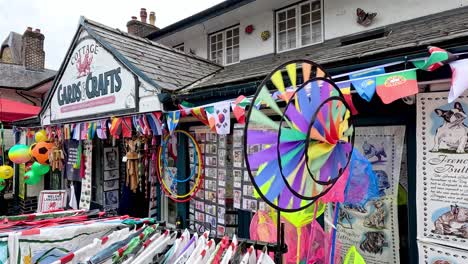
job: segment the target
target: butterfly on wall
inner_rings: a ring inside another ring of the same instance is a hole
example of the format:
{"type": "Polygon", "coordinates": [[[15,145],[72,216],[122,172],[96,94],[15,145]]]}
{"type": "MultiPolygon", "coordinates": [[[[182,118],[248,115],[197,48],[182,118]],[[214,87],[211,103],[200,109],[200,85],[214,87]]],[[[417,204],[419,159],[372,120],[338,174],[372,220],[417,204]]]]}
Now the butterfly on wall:
{"type": "Polygon", "coordinates": [[[364,9],[359,8],[358,7],[356,11],[357,17],[357,23],[364,26],[367,26],[371,24],[373,20],[377,15],[377,13],[368,13],[363,10],[364,9]]]}

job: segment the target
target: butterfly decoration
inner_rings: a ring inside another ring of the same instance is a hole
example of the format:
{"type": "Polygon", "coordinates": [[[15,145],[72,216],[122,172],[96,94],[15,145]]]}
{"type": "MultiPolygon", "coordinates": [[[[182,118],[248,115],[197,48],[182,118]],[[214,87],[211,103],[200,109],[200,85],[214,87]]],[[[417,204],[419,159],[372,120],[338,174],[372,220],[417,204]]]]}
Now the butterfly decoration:
{"type": "Polygon", "coordinates": [[[367,26],[371,24],[373,20],[377,15],[377,13],[376,12],[372,13],[368,13],[363,10],[364,9],[359,8],[358,7],[356,11],[357,17],[357,23],[364,26],[367,26]]]}

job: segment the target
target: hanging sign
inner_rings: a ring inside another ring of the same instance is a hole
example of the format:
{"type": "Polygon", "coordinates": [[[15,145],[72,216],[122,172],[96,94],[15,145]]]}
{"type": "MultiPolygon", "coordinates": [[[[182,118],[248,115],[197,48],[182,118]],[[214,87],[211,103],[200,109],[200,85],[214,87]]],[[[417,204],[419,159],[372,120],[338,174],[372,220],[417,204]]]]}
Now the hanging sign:
{"type": "MultiPolygon", "coordinates": [[[[468,120],[466,112],[468,108],[468,97],[466,93],[451,103],[447,103],[447,92],[433,93],[419,94],[417,98],[417,171],[417,224],[417,237],[420,242],[436,243],[457,248],[464,249],[466,255],[468,248],[468,161],[468,120]]],[[[467,259],[457,263],[466,263],[467,259]]]]}
{"type": "Polygon", "coordinates": [[[122,65],[116,58],[97,42],[91,38],[84,38],[75,47],[59,81],[54,85],[56,86],[51,103],[51,121],[67,120],[71,120],[78,117],[95,116],[102,116],[112,114],[121,114],[135,111],[137,107],[137,81],[133,74],[122,65]]]}
{"type": "Polygon", "coordinates": [[[46,191],[41,191],[39,197],[38,205],[38,209],[37,212],[48,212],[60,210],[66,207],[66,191],[64,190],[48,190],[46,191]]]}

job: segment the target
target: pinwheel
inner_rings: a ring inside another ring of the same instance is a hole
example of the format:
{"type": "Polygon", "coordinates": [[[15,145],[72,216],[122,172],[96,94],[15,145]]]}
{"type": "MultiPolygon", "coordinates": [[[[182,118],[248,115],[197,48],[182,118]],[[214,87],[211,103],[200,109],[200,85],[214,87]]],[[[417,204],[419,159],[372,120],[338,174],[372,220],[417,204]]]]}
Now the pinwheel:
{"type": "Polygon", "coordinates": [[[194,137],[188,132],[181,130],[176,130],[171,134],[169,134],[164,137],[158,150],[157,173],[161,188],[168,197],[176,202],[186,202],[196,195],[203,182],[203,157],[199,146],[194,137]],[[169,155],[167,149],[172,137],[176,137],[179,135],[184,136],[188,139],[188,143],[191,144],[194,149],[194,156],[195,164],[191,169],[189,175],[185,177],[173,172],[169,166],[168,157],[169,155]],[[186,183],[193,178],[195,183],[186,194],[180,194],[178,191],[178,183],[186,183]]]}
{"type": "Polygon", "coordinates": [[[349,162],[353,148],[354,134],[351,111],[339,89],[330,79],[326,78],[327,74],[320,66],[310,61],[299,60],[289,62],[278,67],[260,84],[254,97],[246,119],[244,143],[247,170],[258,195],[273,208],[281,211],[292,212],[301,210],[309,206],[330,190],[344,172],[349,162]],[[249,153],[250,145],[264,145],[264,149],[254,153],[249,153]]]}

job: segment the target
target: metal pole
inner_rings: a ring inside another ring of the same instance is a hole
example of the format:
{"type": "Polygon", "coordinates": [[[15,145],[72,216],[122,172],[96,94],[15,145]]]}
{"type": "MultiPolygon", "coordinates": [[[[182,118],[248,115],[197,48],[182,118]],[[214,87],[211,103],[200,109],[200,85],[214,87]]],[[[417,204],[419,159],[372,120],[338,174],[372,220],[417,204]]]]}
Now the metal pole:
{"type": "MultiPolygon", "coordinates": [[[[275,253],[275,263],[281,264],[282,262],[282,244],[283,238],[281,225],[280,212],[281,211],[277,210],[277,249],[275,253]]],[[[278,199],[279,201],[279,197],[278,195],[278,199]]]]}

